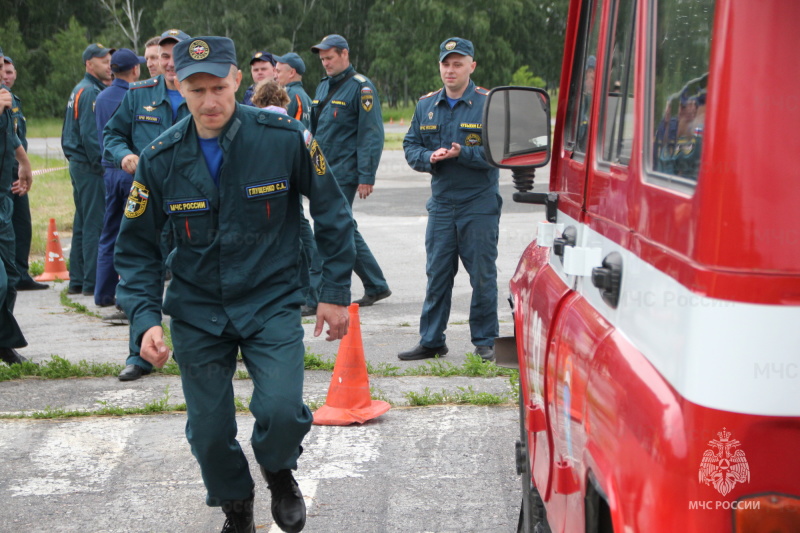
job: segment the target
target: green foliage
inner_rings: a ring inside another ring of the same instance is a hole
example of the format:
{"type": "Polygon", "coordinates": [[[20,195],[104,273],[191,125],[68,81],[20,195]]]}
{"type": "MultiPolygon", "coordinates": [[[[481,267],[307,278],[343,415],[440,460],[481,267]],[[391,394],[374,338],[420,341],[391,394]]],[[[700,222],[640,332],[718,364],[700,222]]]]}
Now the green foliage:
{"type": "Polygon", "coordinates": [[[38,365],[30,362],[8,366],[4,365],[0,366],[0,382],[31,377],[35,377],[47,379],[58,379],[88,377],[99,377],[117,375],[123,368],[121,364],[88,362],[84,360],[73,363],[54,354],[50,360],[42,362],[38,365]]]}
{"type": "Polygon", "coordinates": [[[545,87],[545,82],[542,78],[533,75],[528,65],[523,65],[512,75],[511,85],[516,86],[522,86],[542,88],[545,87]]]}
{"type": "Polygon", "coordinates": [[[84,305],[74,301],[68,296],[68,287],[65,287],[60,294],[60,301],[62,305],[72,310],[79,313],[98,318],[102,318],[100,315],[90,310],[84,305]]]}
{"type": "Polygon", "coordinates": [[[440,392],[432,392],[426,387],[423,393],[418,393],[411,391],[404,394],[408,400],[410,406],[423,406],[447,404],[497,405],[510,403],[510,397],[507,395],[496,395],[491,393],[474,391],[472,387],[458,387],[456,391],[448,391],[444,389],[440,392]]]}

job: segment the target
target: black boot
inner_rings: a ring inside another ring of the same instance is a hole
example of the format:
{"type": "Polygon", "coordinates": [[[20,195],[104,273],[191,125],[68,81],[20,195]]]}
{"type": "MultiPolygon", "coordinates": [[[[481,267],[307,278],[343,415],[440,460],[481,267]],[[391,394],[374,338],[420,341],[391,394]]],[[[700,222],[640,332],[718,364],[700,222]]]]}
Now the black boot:
{"type": "Polygon", "coordinates": [[[255,529],[253,509],[254,505],[254,494],[247,500],[230,501],[223,504],[222,509],[226,516],[226,520],[220,533],[255,533],[255,529]]]}
{"type": "Polygon", "coordinates": [[[286,469],[281,470],[276,473],[270,472],[261,466],[261,472],[267,482],[272,495],[271,510],[275,522],[285,533],[299,533],[304,527],[306,519],[306,506],[301,491],[290,470],[286,469]]]}
{"type": "Polygon", "coordinates": [[[0,359],[4,362],[9,365],[16,364],[20,364],[28,361],[28,360],[12,348],[0,348],[0,359]]]}

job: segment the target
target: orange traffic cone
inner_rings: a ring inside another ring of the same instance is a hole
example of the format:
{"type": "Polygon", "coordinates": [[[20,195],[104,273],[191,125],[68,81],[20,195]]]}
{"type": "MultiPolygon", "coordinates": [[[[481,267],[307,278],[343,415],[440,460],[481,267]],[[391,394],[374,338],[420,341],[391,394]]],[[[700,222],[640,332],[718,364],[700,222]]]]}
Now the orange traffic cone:
{"type": "Polygon", "coordinates": [[[400,126],[403,126],[404,124],[404,118],[401,118],[400,121],[400,126]]]}
{"type": "Polygon", "coordinates": [[[48,236],[46,247],[46,255],[44,263],[44,272],[35,278],[36,281],[53,281],[57,279],[66,280],[70,279],[59,238],[55,221],[52,217],[49,221],[48,236]]]}
{"type": "Polygon", "coordinates": [[[369,383],[364,355],[357,304],[351,304],[348,309],[350,322],[348,331],[341,341],[325,405],[315,411],[313,423],[317,425],[348,425],[354,423],[361,423],[380,416],[389,410],[390,406],[387,402],[371,399],[369,383]]]}
{"type": "Polygon", "coordinates": [[[389,124],[394,124],[394,121],[392,117],[391,119],[390,117],[389,124]]]}

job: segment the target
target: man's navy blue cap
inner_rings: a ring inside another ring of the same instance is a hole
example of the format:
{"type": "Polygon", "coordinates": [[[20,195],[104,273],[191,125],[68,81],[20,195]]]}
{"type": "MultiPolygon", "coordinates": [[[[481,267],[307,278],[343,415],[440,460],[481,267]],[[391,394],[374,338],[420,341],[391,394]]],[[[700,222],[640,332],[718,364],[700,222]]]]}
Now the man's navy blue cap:
{"type": "Polygon", "coordinates": [[[104,57],[109,53],[113,54],[116,50],[112,48],[105,48],[102,44],[98,43],[92,43],[83,51],[82,58],[84,62],[89,60],[93,58],[100,58],[104,57]]]}
{"type": "Polygon", "coordinates": [[[0,50],[0,56],[3,56],[3,52],[1,47],[0,50]]]}
{"type": "Polygon", "coordinates": [[[146,60],[143,56],[138,56],[131,50],[127,48],[123,48],[113,53],[111,60],[111,68],[112,72],[119,73],[133,69],[137,65],[145,64],[146,60]]]}
{"type": "Polygon", "coordinates": [[[6,63],[9,63],[13,65],[14,65],[14,63],[13,59],[7,56],[4,56],[3,55],[2,49],[0,49],[0,56],[3,56],[3,60],[5,64],[6,63]]]}
{"type": "Polygon", "coordinates": [[[250,65],[257,61],[261,61],[268,62],[274,67],[276,62],[275,58],[271,53],[264,51],[257,51],[252,57],[250,61],[250,65]]]}
{"type": "Polygon", "coordinates": [[[440,47],[439,62],[443,61],[446,56],[452,53],[456,53],[465,56],[469,56],[474,58],[474,48],[472,42],[466,39],[454,37],[445,40],[441,43],[440,47]]]}
{"type": "Polygon", "coordinates": [[[170,41],[178,43],[184,40],[192,38],[188,34],[178,29],[171,29],[162,33],[159,41],[159,45],[163,44],[166,42],[170,41]]]}
{"type": "Polygon", "coordinates": [[[217,77],[224,78],[229,75],[231,66],[237,66],[236,54],[234,42],[226,37],[209,36],[183,40],[176,44],[173,50],[174,65],[177,77],[181,82],[195,73],[207,73],[217,77]]]}
{"type": "Polygon", "coordinates": [[[298,54],[293,52],[290,52],[282,56],[276,56],[275,59],[277,63],[283,63],[288,65],[296,70],[298,74],[302,75],[306,72],[306,67],[304,62],[298,54]]]}
{"type": "Polygon", "coordinates": [[[311,48],[312,53],[318,54],[322,50],[327,50],[335,47],[341,49],[349,49],[349,46],[345,38],[337,34],[332,34],[324,37],[320,43],[311,48]]]}

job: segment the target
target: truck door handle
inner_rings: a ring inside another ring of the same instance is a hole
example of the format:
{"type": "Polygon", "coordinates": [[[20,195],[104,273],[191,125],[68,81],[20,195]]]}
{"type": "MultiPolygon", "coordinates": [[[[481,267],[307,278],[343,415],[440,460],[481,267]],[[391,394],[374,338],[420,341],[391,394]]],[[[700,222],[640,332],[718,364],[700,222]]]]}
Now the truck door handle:
{"type": "Polygon", "coordinates": [[[591,278],[592,284],[600,290],[602,299],[613,308],[617,308],[620,296],[621,289],[622,265],[622,256],[617,252],[612,252],[603,259],[602,266],[593,268],[591,278]]]}
{"type": "Polygon", "coordinates": [[[563,231],[561,237],[553,239],[553,252],[563,260],[564,252],[566,246],[575,246],[577,241],[577,229],[573,226],[567,226],[563,231]]]}

